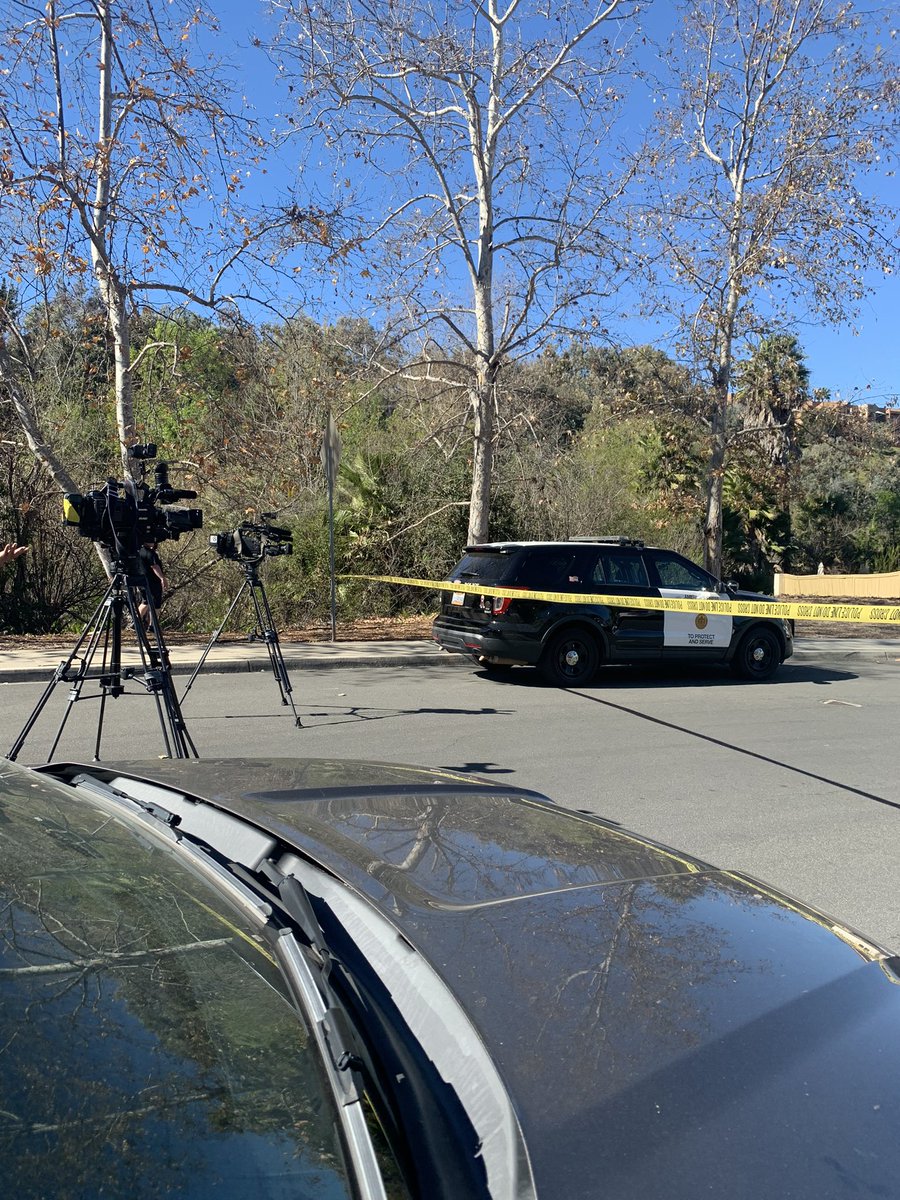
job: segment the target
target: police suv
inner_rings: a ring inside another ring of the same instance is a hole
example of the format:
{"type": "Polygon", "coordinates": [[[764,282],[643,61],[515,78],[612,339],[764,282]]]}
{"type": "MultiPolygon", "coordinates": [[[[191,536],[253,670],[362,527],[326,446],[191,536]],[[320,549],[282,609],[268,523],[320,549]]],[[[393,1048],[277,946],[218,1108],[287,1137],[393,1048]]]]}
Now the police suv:
{"type": "Polygon", "coordinates": [[[699,663],[726,663],[738,677],[753,681],[768,679],[793,651],[793,625],[789,620],[769,617],[680,612],[628,607],[627,597],[740,600],[773,602],[771,597],[737,590],[734,584],[724,584],[677,552],[647,546],[640,540],[622,537],[581,537],[562,542],[507,542],[469,546],[447,581],[501,589],[598,594],[598,603],[569,603],[537,599],[518,599],[454,590],[443,591],[442,609],[433,626],[432,638],[447,651],[467,655],[487,671],[500,671],[515,665],[537,665],[547,682],[561,687],[587,684],[602,663],[687,660],[699,663]]]}

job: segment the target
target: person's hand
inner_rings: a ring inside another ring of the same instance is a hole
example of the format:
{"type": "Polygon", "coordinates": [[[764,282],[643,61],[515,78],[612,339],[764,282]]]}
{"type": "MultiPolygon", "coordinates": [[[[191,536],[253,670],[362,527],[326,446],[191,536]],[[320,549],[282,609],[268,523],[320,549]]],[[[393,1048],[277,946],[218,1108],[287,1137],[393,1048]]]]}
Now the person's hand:
{"type": "Polygon", "coordinates": [[[14,542],[5,544],[0,553],[0,566],[25,554],[31,548],[28,546],[19,546],[14,542]]]}

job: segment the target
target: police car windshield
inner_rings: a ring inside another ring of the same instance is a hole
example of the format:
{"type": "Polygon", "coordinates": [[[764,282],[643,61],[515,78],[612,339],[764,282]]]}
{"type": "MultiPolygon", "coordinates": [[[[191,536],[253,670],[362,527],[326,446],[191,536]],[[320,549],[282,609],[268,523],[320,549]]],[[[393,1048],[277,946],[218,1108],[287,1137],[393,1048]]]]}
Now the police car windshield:
{"type": "Polygon", "coordinates": [[[465,555],[452,573],[452,579],[471,579],[487,583],[499,583],[510,577],[517,559],[516,555],[495,551],[479,550],[465,555]]]}

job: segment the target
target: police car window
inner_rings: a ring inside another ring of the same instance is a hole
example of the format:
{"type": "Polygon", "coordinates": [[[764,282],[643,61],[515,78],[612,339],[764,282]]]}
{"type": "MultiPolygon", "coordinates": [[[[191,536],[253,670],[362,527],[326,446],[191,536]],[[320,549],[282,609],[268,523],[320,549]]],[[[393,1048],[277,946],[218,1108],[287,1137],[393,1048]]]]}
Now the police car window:
{"type": "Polygon", "coordinates": [[[488,583],[500,583],[507,579],[515,563],[515,557],[509,554],[490,551],[477,551],[465,555],[458,565],[453,569],[452,578],[464,581],[476,581],[488,583]]]}
{"type": "Polygon", "coordinates": [[[606,581],[611,584],[631,586],[648,586],[648,580],[646,570],[642,559],[636,555],[631,555],[611,553],[603,556],[605,564],[606,581]]]}
{"type": "Polygon", "coordinates": [[[713,583],[712,578],[703,570],[682,559],[665,555],[654,555],[653,557],[660,585],[664,587],[700,589],[711,590],[713,583]]]}
{"type": "Polygon", "coordinates": [[[518,586],[537,589],[553,589],[571,582],[569,568],[573,558],[570,550],[545,553],[532,553],[525,557],[517,574],[515,582],[518,586]]]}

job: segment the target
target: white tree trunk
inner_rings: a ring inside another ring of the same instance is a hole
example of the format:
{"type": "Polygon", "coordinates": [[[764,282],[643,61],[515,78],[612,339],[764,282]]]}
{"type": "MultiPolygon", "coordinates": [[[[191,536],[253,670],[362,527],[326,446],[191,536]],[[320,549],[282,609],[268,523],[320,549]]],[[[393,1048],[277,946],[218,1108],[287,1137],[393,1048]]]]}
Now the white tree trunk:
{"type": "Polygon", "coordinates": [[[26,397],[11,365],[6,351],[0,345],[0,385],[10,398],[24,433],[28,445],[35,458],[48,473],[62,492],[77,492],[77,486],[62,462],[56,454],[52,445],[43,437],[35,412],[26,397]]]}
{"type": "Polygon", "coordinates": [[[116,415],[123,474],[124,478],[134,478],[133,464],[128,455],[128,446],[134,439],[134,422],[129,319],[127,308],[127,289],[112,265],[108,242],[108,225],[111,190],[110,160],[114,137],[113,128],[112,77],[115,52],[110,0],[99,0],[97,10],[102,29],[99,69],[97,179],[92,209],[91,257],[95,278],[105,307],[114,350],[116,415]]]}
{"type": "Polygon", "coordinates": [[[468,544],[482,543],[488,538],[491,501],[494,434],[494,417],[496,373],[480,372],[472,397],[474,421],[474,433],[472,479],[468,533],[468,544]]]}

